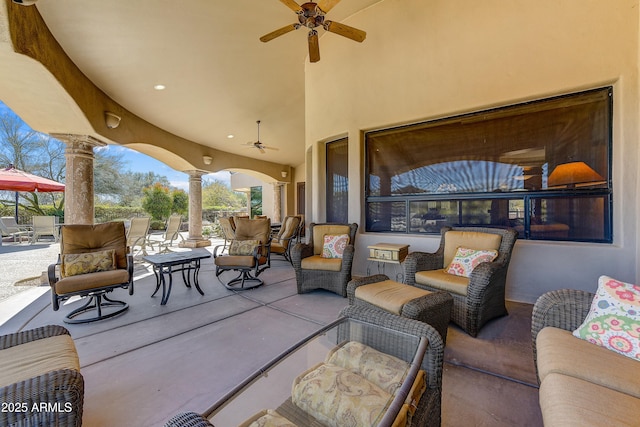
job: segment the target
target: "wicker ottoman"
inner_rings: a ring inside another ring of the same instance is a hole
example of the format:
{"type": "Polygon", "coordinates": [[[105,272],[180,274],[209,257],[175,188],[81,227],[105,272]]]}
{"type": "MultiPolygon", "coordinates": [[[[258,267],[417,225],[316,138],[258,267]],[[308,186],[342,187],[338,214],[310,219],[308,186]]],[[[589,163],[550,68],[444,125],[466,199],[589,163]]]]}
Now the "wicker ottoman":
{"type": "Polygon", "coordinates": [[[438,331],[445,343],[453,304],[453,299],[448,292],[440,291],[432,292],[391,280],[383,273],[349,281],[347,288],[347,296],[350,305],[360,305],[375,309],[382,310],[404,317],[421,321],[430,325],[438,331]]]}

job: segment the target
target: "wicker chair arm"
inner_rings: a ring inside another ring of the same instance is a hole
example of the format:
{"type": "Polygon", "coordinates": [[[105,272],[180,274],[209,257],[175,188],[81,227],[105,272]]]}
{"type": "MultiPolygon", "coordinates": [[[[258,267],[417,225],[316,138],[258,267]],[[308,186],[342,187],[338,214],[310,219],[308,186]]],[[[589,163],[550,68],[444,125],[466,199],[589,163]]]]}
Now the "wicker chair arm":
{"type": "Polygon", "coordinates": [[[436,329],[430,325],[417,320],[410,319],[362,306],[350,305],[341,310],[340,315],[352,318],[376,325],[413,335],[424,337],[428,338],[429,344],[422,365],[426,372],[428,377],[427,388],[432,389],[440,389],[442,384],[442,375],[444,351],[444,344],[442,338],[436,329]]]}
{"type": "Polygon", "coordinates": [[[355,292],[358,287],[373,283],[389,280],[389,276],[382,274],[377,274],[375,275],[367,276],[356,279],[352,279],[347,285],[347,294],[349,305],[353,305],[355,300],[355,292]]]}
{"type": "Polygon", "coordinates": [[[56,325],[49,325],[10,334],[0,336],[0,350],[27,343],[32,341],[60,335],[70,335],[68,330],[62,326],[56,325]]]}
{"type": "Polygon", "coordinates": [[[539,297],[534,306],[532,316],[532,338],[535,346],[535,340],[539,331],[548,326],[555,327],[570,331],[577,329],[582,323],[586,317],[590,309],[594,294],[583,290],[567,289],[561,289],[548,292],[539,297]]]}
{"type": "Polygon", "coordinates": [[[434,253],[420,252],[412,252],[407,255],[403,263],[405,271],[405,283],[413,285],[415,282],[415,276],[416,272],[421,271],[435,270],[438,269],[443,268],[443,263],[444,261],[442,252],[440,251],[434,253]]]}
{"type": "Polygon", "coordinates": [[[4,426],[11,425],[38,426],[43,425],[75,427],[81,425],[84,393],[84,381],[80,372],[72,369],[61,369],[63,370],[52,371],[36,377],[0,388],[0,401],[18,403],[25,406],[26,411],[0,411],[0,425],[4,426]],[[61,410],[48,412],[32,411],[34,404],[37,408],[42,403],[53,404],[60,406],[61,410]]]}
{"type": "Polygon", "coordinates": [[[213,425],[206,419],[201,415],[194,412],[184,412],[176,415],[166,422],[165,427],[212,427],[213,425]]]}
{"type": "Polygon", "coordinates": [[[295,269],[301,269],[301,260],[305,258],[309,257],[313,255],[313,245],[309,244],[297,243],[291,250],[291,255],[292,263],[295,269]]]}
{"type": "Polygon", "coordinates": [[[342,261],[341,272],[344,274],[350,274],[352,270],[352,266],[354,258],[355,248],[353,245],[346,245],[344,249],[342,257],[342,261]]]}
{"type": "Polygon", "coordinates": [[[476,299],[481,299],[488,286],[505,286],[506,276],[508,265],[497,262],[483,262],[474,268],[469,278],[469,285],[467,291],[467,296],[476,299]],[[504,276],[504,278],[499,278],[500,274],[504,276]]]}
{"type": "Polygon", "coordinates": [[[539,381],[537,362],[537,346],[536,341],[538,333],[544,328],[548,326],[555,327],[569,331],[577,329],[585,319],[590,309],[594,294],[583,290],[567,289],[561,289],[548,292],[539,297],[533,307],[531,330],[533,356],[536,369],[536,375],[539,381]]]}

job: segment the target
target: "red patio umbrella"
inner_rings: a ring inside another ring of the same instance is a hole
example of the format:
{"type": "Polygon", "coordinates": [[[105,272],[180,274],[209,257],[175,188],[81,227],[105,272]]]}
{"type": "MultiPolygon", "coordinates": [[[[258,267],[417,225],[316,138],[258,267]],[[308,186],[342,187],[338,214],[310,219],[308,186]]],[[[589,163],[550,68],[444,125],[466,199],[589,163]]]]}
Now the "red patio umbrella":
{"type": "Polygon", "coordinates": [[[23,192],[57,192],[65,190],[65,185],[52,180],[34,175],[17,169],[11,165],[9,167],[0,170],[0,190],[23,192]]]}
{"type": "Polygon", "coordinates": [[[8,167],[0,170],[0,190],[11,191],[16,191],[16,222],[18,213],[18,192],[59,192],[65,190],[65,185],[49,179],[28,173],[17,169],[12,164],[8,167]]]}

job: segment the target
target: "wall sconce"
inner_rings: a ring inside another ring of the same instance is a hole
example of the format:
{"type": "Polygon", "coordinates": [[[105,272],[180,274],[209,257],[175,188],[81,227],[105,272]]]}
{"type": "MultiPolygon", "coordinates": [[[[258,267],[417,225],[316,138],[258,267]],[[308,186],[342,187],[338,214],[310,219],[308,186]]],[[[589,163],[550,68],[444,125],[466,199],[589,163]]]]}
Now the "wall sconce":
{"type": "Polygon", "coordinates": [[[288,172],[286,171],[281,171],[281,174],[282,178],[286,178],[288,174],[288,172]]]}
{"type": "Polygon", "coordinates": [[[554,187],[575,188],[576,186],[597,185],[605,183],[606,181],[603,177],[590,167],[584,162],[578,161],[580,162],[571,162],[558,165],[555,168],[549,176],[548,181],[548,188],[554,187]]]}
{"type": "Polygon", "coordinates": [[[213,158],[211,156],[205,155],[202,158],[205,165],[210,165],[212,162],[213,158]]]}
{"type": "Polygon", "coordinates": [[[121,117],[113,113],[106,111],[105,112],[105,123],[108,129],[114,129],[118,127],[120,123],[121,119],[121,117]]]}

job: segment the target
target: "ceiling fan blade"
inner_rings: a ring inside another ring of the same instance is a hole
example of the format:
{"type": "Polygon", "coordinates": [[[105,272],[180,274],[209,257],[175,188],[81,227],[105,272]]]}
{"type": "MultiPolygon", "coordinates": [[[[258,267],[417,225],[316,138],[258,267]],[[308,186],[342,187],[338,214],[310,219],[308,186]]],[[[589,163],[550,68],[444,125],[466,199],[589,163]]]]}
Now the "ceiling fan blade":
{"type": "Polygon", "coordinates": [[[260,37],[260,41],[265,42],[267,42],[285,34],[294,30],[295,30],[300,27],[300,24],[295,23],[297,24],[291,24],[286,26],[260,37]]]}
{"type": "Polygon", "coordinates": [[[318,2],[318,6],[323,12],[327,13],[336,5],[341,1],[339,0],[321,0],[318,2]]]}
{"type": "Polygon", "coordinates": [[[324,29],[330,32],[335,33],[358,42],[364,41],[366,37],[366,32],[350,26],[336,22],[332,21],[324,21],[324,29]]]}
{"type": "Polygon", "coordinates": [[[288,7],[292,10],[297,13],[298,12],[302,9],[301,8],[295,1],[291,0],[280,0],[281,3],[288,7]]]}
{"type": "Polygon", "coordinates": [[[320,61],[320,56],[318,36],[318,32],[312,29],[309,33],[308,38],[309,52],[310,62],[314,63],[320,61]]]}
{"type": "Polygon", "coordinates": [[[262,145],[262,149],[272,150],[276,151],[279,151],[279,148],[268,146],[262,145]]]}

